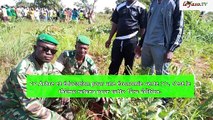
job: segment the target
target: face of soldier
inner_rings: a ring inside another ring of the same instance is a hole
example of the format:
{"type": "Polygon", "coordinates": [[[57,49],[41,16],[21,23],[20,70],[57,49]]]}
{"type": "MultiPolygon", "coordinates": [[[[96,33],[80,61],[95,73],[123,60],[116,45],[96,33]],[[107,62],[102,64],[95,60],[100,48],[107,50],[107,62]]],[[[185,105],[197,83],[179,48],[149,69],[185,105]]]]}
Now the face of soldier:
{"type": "Polygon", "coordinates": [[[46,43],[44,42],[38,42],[37,45],[34,46],[35,52],[35,56],[36,54],[37,59],[41,60],[39,61],[45,63],[45,62],[49,63],[47,62],[51,62],[51,61],[54,57],[55,53],[57,52],[56,47],[55,45],[46,43]]]}
{"type": "Polygon", "coordinates": [[[77,43],[75,47],[76,47],[76,53],[77,57],[83,57],[87,54],[89,47],[88,45],[84,45],[84,44],[77,43]]]}

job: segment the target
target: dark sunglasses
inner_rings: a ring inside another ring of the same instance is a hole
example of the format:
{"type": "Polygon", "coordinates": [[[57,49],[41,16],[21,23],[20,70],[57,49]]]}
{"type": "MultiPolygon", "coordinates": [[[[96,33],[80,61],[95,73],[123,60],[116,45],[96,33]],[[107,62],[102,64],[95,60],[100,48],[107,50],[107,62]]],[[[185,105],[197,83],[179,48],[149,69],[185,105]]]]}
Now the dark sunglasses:
{"type": "Polygon", "coordinates": [[[54,55],[57,51],[58,50],[48,48],[47,46],[40,46],[40,45],[37,47],[41,47],[43,51],[48,52],[50,51],[52,55],[53,54],[54,55]]]}

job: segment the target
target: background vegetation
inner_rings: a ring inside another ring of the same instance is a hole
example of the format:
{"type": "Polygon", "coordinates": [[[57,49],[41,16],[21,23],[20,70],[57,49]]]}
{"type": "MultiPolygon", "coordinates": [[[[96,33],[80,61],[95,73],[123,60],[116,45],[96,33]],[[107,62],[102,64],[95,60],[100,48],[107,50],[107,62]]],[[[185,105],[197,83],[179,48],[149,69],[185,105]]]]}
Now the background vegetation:
{"type": "MultiPolygon", "coordinates": [[[[213,21],[212,13],[201,18],[199,16],[199,12],[190,11],[185,13],[185,27],[183,43],[175,52],[175,57],[172,62],[170,68],[171,74],[193,74],[195,77],[196,87],[195,98],[175,98],[170,100],[168,104],[163,105],[160,99],[149,98],[145,99],[130,99],[132,98],[125,99],[121,98],[115,99],[111,99],[112,103],[110,106],[110,112],[114,115],[113,119],[151,119],[155,120],[168,119],[181,119],[185,120],[202,119],[204,120],[209,119],[213,119],[213,52],[213,21]]],[[[97,16],[95,24],[88,24],[86,20],[79,23],[68,23],[70,24],[55,22],[57,23],[45,22],[32,22],[27,20],[21,21],[17,21],[13,23],[4,23],[0,22],[0,88],[8,76],[11,69],[24,57],[33,52],[32,46],[35,42],[36,36],[40,33],[45,32],[50,34],[57,38],[60,42],[58,49],[59,51],[56,55],[56,59],[63,50],[74,49],[75,42],[77,34],[83,34],[90,37],[92,41],[89,53],[95,61],[99,69],[100,74],[107,74],[110,61],[110,49],[105,49],[104,44],[108,37],[110,28],[110,15],[100,14],[97,16]]],[[[79,120],[89,118],[85,115],[86,109],[85,104],[78,103],[72,103],[81,106],[81,111],[76,115],[79,120]]],[[[140,74],[140,61],[138,58],[135,63],[133,73],[136,74],[140,74]]],[[[176,91],[180,93],[185,91],[176,91]]],[[[123,69],[121,69],[121,74],[123,69]]]]}

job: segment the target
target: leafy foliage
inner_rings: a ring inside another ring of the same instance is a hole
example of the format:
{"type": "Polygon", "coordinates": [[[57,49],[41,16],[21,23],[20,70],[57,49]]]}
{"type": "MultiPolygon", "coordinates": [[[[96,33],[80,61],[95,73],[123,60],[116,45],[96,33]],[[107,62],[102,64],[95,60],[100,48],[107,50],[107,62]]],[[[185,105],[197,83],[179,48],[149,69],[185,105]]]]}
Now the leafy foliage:
{"type": "Polygon", "coordinates": [[[106,7],[104,8],[105,14],[112,14],[112,10],[110,8],[106,7]]]}
{"type": "Polygon", "coordinates": [[[20,0],[16,2],[16,6],[24,6],[28,7],[32,4],[29,3],[25,0],[20,0]]]}
{"type": "Polygon", "coordinates": [[[98,34],[109,33],[110,31],[110,26],[108,25],[101,25],[99,26],[93,26],[87,29],[87,31],[93,33],[97,35],[98,34]]]}
{"type": "Polygon", "coordinates": [[[60,8],[60,4],[58,3],[62,0],[41,0],[43,1],[39,0],[34,0],[35,7],[36,6],[40,7],[43,8],[41,7],[54,8],[60,8]]]}
{"type": "Polygon", "coordinates": [[[213,27],[213,22],[212,22],[213,20],[208,22],[206,22],[206,20],[200,17],[200,12],[198,11],[189,11],[185,12],[185,26],[184,26],[187,34],[186,36],[188,37],[192,37],[198,40],[205,41],[209,43],[213,43],[213,30],[212,25],[213,27]],[[209,32],[206,32],[207,31],[209,32]],[[200,34],[197,34],[198,33],[200,34]]]}
{"type": "Polygon", "coordinates": [[[93,2],[91,4],[87,1],[89,0],[81,0],[78,2],[73,3],[77,6],[77,7],[85,10],[87,14],[85,16],[88,20],[88,21],[90,24],[93,23],[94,12],[95,6],[95,5],[98,0],[93,0],[93,2]]]}

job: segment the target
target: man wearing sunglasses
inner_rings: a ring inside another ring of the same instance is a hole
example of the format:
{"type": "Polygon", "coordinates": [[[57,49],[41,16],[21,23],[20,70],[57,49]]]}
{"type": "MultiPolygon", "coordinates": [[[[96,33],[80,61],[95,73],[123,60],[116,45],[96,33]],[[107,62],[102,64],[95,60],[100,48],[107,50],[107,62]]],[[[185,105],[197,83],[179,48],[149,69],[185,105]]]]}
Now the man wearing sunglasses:
{"type": "Polygon", "coordinates": [[[47,75],[55,73],[52,64],[50,63],[54,56],[57,51],[56,48],[58,44],[57,40],[51,36],[47,34],[40,34],[37,38],[36,46],[35,44],[33,53],[29,55],[25,58],[12,70],[11,71],[10,75],[3,86],[2,91],[0,94],[0,119],[6,119],[11,120],[16,119],[25,120],[30,119],[61,120],[65,120],[65,118],[57,113],[47,108],[52,106],[50,105],[57,99],[53,99],[39,98],[40,99],[32,98],[28,98],[26,95],[26,84],[27,80],[26,79],[26,75],[47,75]]]}

